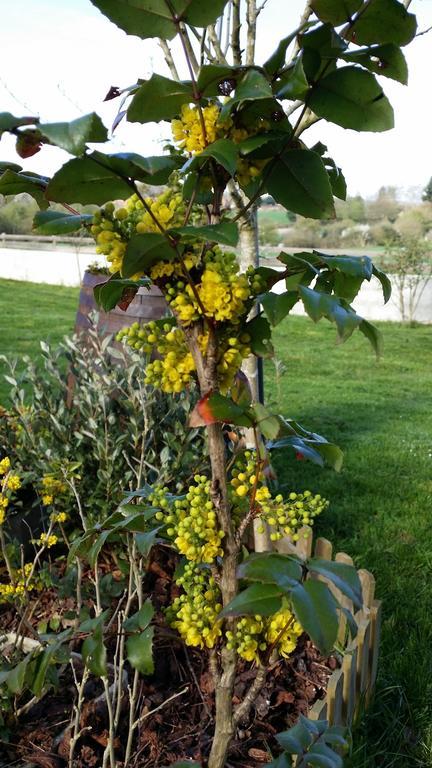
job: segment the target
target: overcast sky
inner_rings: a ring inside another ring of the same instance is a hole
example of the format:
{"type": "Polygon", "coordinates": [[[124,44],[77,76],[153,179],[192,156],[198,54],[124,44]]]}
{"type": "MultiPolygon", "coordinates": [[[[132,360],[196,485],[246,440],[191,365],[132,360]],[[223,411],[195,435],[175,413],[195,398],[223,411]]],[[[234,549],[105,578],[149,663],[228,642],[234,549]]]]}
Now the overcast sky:
{"type": "MultiPolygon", "coordinates": [[[[70,120],[96,109],[108,127],[116,112],[116,100],[103,104],[102,100],[111,85],[124,86],[134,83],[138,77],[147,77],[154,70],[167,75],[163,59],[156,43],[128,36],[112,24],[87,0],[16,0],[1,7],[2,35],[0,54],[0,111],[39,115],[44,122],[70,120]]],[[[382,85],[395,110],[396,127],[390,132],[362,134],[320,122],[303,137],[311,144],[319,139],[328,145],[331,154],[342,168],[347,179],[349,194],[373,195],[381,185],[423,188],[432,175],[431,126],[431,60],[432,32],[418,37],[405,50],[410,72],[408,87],[382,77],[382,85]]],[[[277,41],[295,28],[304,5],[304,0],[270,0],[261,15],[258,33],[258,60],[262,61],[276,48],[277,41]]],[[[110,151],[134,150],[144,154],[159,153],[170,131],[167,123],[145,126],[125,124],[118,129],[110,151]]],[[[46,147],[40,154],[21,162],[26,169],[50,175],[67,159],[67,155],[56,148],[46,147]]],[[[417,14],[420,32],[432,25],[432,0],[413,0],[410,10],[417,14]]],[[[0,160],[17,160],[12,139],[7,135],[0,142],[0,160]]]]}

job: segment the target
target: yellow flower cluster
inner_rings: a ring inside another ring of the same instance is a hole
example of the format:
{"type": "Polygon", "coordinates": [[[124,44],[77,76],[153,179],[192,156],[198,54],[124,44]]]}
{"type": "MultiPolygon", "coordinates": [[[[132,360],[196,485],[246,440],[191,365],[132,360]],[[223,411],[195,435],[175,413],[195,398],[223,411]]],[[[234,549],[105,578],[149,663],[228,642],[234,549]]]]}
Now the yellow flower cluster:
{"type": "Polygon", "coordinates": [[[293,614],[286,603],[277,613],[269,617],[263,617],[259,615],[242,617],[237,623],[235,631],[226,631],[227,644],[228,648],[235,649],[240,657],[247,661],[260,663],[260,653],[265,651],[274,644],[276,650],[284,657],[288,657],[295,649],[299,637],[303,631],[301,626],[295,619],[293,614]]]}
{"type": "Polygon", "coordinates": [[[217,126],[220,110],[216,104],[201,108],[202,121],[200,115],[200,111],[197,106],[183,105],[181,111],[180,118],[172,120],[171,127],[174,140],[178,145],[181,148],[192,154],[198,153],[204,150],[207,145],[212,143],[222,135],[222,130],[217,126]]]}
{"type": "MultiPolygon", "coordinates": [[[[318,494],[314,496],[308,490],[298,494],[293,491],[285,501],[280,493],[273,498],[271,493],[264,481],[264,475],[261,471],[257,479],[256,474],[256,466],[253,451],[245,451],[242,457],[237,460],[231,474],[230,484],[232,491],[235,518],[242,517],[247,506],[251,503],[253,490],[256,486],[255,501],[258,517],[269,525],[271,530],[270,537],[272,541],[277,541],[288,535],[296,542],[299,538],[299,529],[304,525],[313,526],[314,518],[327,509],[329,502],[318,494]]],[[[258,531],[264,532],[264,525],[258,531]]]]}
{"type": "MultiPolygon", "coordinates": [[[[221,138],[229,138],[238,145],[249,137],[261,132],[268,130],[270,125],[267,121],[259,120],[254,125],[247,128],[234,126],[232,119],[228,118],[219,123],[220,107],[216,104],[212,104],[201,109],[202,120],[200,114],[200,110],[197,106],[183,105],[179,118],[172,120],[171,125],[173,139],[180,149],[184,149],[191,154],[201,153],[208,145],[221,138]],[[205,131],[203,131],[203,122],[205,126],[205,131]]],[[[258,159],[238,158],[236,178],[242,187],[246,187],[261,174],[269,159],[258,159]]]]}
{"type": "Polygon", "coordinates": [[[148,363],[145,369],[145,384],[151,385],[168,393],[180,393],[192,383],[195,366],[192,356],[187,347],[183,331],[167,323],[162,326],[151,320],[148,324],[141,326],[137,323],[120,331],[116,337],[118,341],[124,341],[131,347],[148,355],[157,352],[161,357],[148,363]]]}
{"type": "Polygon", "coordinates": [[[49,534],[42,533],[39,538],[35,543],[46,548],[50,548],[56,545],[58,541],[58,537],[54,534],[47,535],[49,534]]]}
{"type": "Polygon", "coordinates": [[[5,602],[10,602],[21,597],[26,593],[40,588],[42,586],[33,578],[30,582],[29,579],[33,566],[32,562],[25,564],[23,569],[15,569],[13,573],[13,582],[6,584],[0,583],[0,603],[5,602]]]}
{"type": "MultiPolygon", "coordinates": [[[[216,322],[229,322],[236,325],[249,309],[247,305],[250,293],[248,278],[245,274],[238,274],[239,267],[234,253],[224,252],[217,246],[205,254],[204,261],[204,268],[200,281],[196,286],[196,293],[205,312],[206,316],[213,318],[216,322]]],[[[171,307],[181,322],[187,326],[201,317],[202,312],[195,294],[191,286],[187,284],[182,290],[174,290],[175,295],[171,296],[168,290],[168,300],[171,307]]]]}
{"type": "Polygon", "coordinates": [[[42,503],[46,506],[52,505],[57,498],[67,491],[67,485],[63,481],[59,480],[52,474],[47,474],[43,476],[41,483],[42,487],[42,503]]]}
{"type": "MultiPolygon", "coordinates": [[[[154,219],[136,194],[130,197],[121,208],[115,209],[113,203],[108,203],[94,215],[91,228],[91,232],[97,243],[96,253],[105,255],[110,265],[109,268],[112,273],[121,272],[124,256],[129,239],[136,234],[159,231],[154,219]]],[[[147,197],[145,203],[160,223],[165,227],[182,226],[185,208],[181,193],[172,189],[168,189],[155,198],[147,197]]],[[[141,273],[132,276],[136,279],[141,278],[141,273]]]]}
{"type": "Polygon", "coordinates": [[[224,534],[218,527],[216,511],[210,495],[210,482],[205,475],[195,475],[194,484],[190,485],[184,498],[174,500],[168,503],[161,502],[161,495],[167,497],[167,489],[160,489],[148,497],[153,506],[161,506],[162,508],[155,516],[157,520],[164,523],[167,527],[167,535],[172,538],[179,553],[195,563],[211,563],[219,556],[223,556],[223,550],[221,545],[224,534]]]}
{"type": "Polygon", "coordinates": [[[0,462],[0,477],[2,477],[0,488],[0,525],[3,525],[6,517],[6,510],[9,505],[11,493],[13,493],[21,487],[21,481],[19,476],[11,471],[11,463],[9,457],[4,457],[0,462]]]}
{"type": "Polygon", "coordinates": [[[221,627],[222,622],[217,619],[222,608],[220,593],[215,581],[207,569],[199,568],[195,563],[186,563],[182,575],[176,580],[176,584],[182,587],[183,593],[173,601],[167,612],[167,617],[171,626],[176,629],[187,645],[203,648],[213,648],[222,633],[221,627]]]}
{"type": "Polygon", "coordinates": [[[61,512],[57,513],[52,513],[50,516],[50,520],[55,523],[63,523],[67,521],[68,517],[67,513],[65,512],[61,512]]]}

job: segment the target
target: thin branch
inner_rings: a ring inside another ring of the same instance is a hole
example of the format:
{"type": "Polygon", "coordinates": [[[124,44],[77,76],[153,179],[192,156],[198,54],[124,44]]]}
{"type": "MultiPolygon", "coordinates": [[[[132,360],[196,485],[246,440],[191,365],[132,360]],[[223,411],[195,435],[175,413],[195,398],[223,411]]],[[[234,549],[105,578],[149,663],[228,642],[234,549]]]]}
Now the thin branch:
{"type": "Polygon", "coordinates": [[[247,0],[247,9],[246,14],[247,32],[246,55],[246,65],[250,66],[254,63],[255,55],[256,31],[257,9],[256,0],[247,0]]]}
{"type": "Polygon", "coordinates": [[[159,38],[159,44],[164,54],[165,61],[170,72],[174,80],[181,81],[175,63],[173,59],[171,50],[166,40],[162,38],[159,38]]]}
{"type": "Polygon", "coordinates": [[[137,720],[133,724],[134,729],[139,726],[142,722],[155,713],[160,710],[173,700],[183,695],[188,692],[190,686],[186,686],[183,690],[171,696],[154,709],[144,714],[137,720]]]}
{"type": "Polygon", "coordinates": [[[199,72],[199,64],[194,51],[190,40],[187,31],[186,27],[181,21],[178,26],[184,48],[187,50],[187,56],[192,68],[195,75],[199,72]]]}
{"type": "Polygon", "coordinates": [[[241,26],[240,11],[240,6],[241,0],[232,0],[232,21],[231,44],[234,65],[238,66],[242,64],[241,58],[240,35],[241,26]]]}
{"type": "Polygon", "coordinates": [[[215,56],[217,63],[228,65],[228,62],[224,53],[222,50],[220,42],[215,29],[215,25],[210,25],[208,28],[208,36],[214,50],[215,56]]]}
{"type": "Polygon", "coordinates": [[[248,714],[252,706],[257,695],[260,691],[265,681],[267,670],[267,666],[261,666],[258,670],[256,676],[245,697],[242,702],[238,705],[233,714],[233,720],[234,726],[237,726],[248,714]]]}

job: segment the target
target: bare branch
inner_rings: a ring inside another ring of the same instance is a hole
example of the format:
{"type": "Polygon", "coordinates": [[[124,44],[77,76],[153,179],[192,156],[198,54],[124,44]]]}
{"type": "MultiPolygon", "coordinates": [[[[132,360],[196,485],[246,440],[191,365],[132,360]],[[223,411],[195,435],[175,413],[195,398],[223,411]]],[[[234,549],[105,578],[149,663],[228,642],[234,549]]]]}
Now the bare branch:
{"type": "Polygon", "coordinates": [[[246,14],[247,30],[246,59],[246,64],[250,66],[254,63],[255,54],[256,32],[257,8],[256,0],[247,0],[247,10],[246,14]]]}
{"type": "Polygon", "coordinates": [[[217,63],[224,64],[228,64],[227,60],[223,51],[222,50],[218,36],[216,32],[215,25],[210,25],[208,28],[208,36],[214,50],[215,56],[217,63]]]}
{"type": "Polygon", "coordinates": [[[173,59],[171,50],[166,40],[159,38],[159,44],[164,54],[165,61],[170,72],[174,80],[180,81],[180,78],[176,66],[173,59]]]}
{"type": "Polygon", "coordinates": [[[240,7],[241,0],[232,0],[232,22],[231,45],[233,57],[233,62],[235,66],[241,65],[242,61],[241,60],[240,33],[241,28],[240,7]]]}

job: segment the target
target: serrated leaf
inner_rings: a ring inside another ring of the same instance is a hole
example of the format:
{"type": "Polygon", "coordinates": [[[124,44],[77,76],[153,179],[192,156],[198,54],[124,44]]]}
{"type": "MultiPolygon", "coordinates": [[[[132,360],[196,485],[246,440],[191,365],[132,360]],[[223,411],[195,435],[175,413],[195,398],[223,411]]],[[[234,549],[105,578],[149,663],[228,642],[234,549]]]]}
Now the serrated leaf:
{"type": "Polygon", "coordinates": [[[368,321],[363,319],[359,326],[359,331],[368,339],[372,346],[378,358],[382,355],[383,349],[383,339],[382,334],[377,327],[368,321]]]}
{"type": "Polygon", "coordinates": [[[28,664],[33,658],[35,654],[30,653],[10,671],[7,676],[7,686],[10,692],[14,694],[19,695],[23,689],[28,664]]]}
{"type": "Polygon", "coordinates": [[[127,639],[126,644],[127,659],[133,668],[137,670],[143,675],[150,675],[154,673],[153,648],[154,627],[147,627],[143,632],[131,636],[127,639]]]}
{"type": "Polygon", "coordinates": [[[317,323],[323,316],[332,322],[336,322],[339,340],[344,341],[352,334],[355,329],[359,327],[363,319],[352,310],[342,305],[342,300],[323,292],[314,290],[303,286],[299,286],[299,292],[307,314],[317,323]]]}
{"type": "Polygon", "coordinates": [[[244,73],[244,68],[240,67],[234,67],[217,64],[209,64],[201,67],[199,71],[197,82],[197,87],[200,94],[208,97],[221,96],[221,92],[219,85],[228,81],[232,81],[233,88],[235,88],[237,81],[244,73]]]}
{"type": "Polygon", "coordinates": [[[162,234],[154,233],[146,233],[132,236],[128,242],[124,256],[122,266],[122,275],[127,278],[139,272],[144,273],[155,263],[159,261],[171,261],[178,258],[178,254],[162,234]]]}
{"type": "Polygon", "coordinates": [[[387,303],[391,297],[392,289],[391,281],[385,273],[379,269],[373,264],[372,272],[375,277],[380,281],[382,288],[384,303],[387,303]]]}
{"type": "Polygon", "coordinates": [[[112,278],[104,282],[94,286],[93,291],[96,302],[104,311],[108,312],[118,305],[123,298],[126,290],[128,294],[129,303],[138,290],[139,285],[136,281],[112,278]]]}
{"type": "Polygon", "coordinates": [[[269,174],[266,180],[266,188],[269,194],[288,210],[312,218],[334,218],[335,215],[331,185],[322,160],[316,153],[306,149],[292,149],[285,152],[269,174]]]}
{"type": "Polygon", "coordinates": [[[287,49],[296,37],[297,35],[305,26],[302,26],[286,37],[281,40],[274,52],[265,63],[263,67],[267,74],[272,77],[284,67],[287,49]]]}
{"type": "Polygon", "coordinates": [[[98,159],[97,163],[90,155],[82,158],[76,158],[69,161],[53,176],[46,190],[46,197],[51,201],[72,203],[91,204],[101,205],[109,201],[118,199],[123,200],[127,199],[131,193],[131,189],[129,185],[109,168],[103,166],[98,159]]]}
{"type": "Polygon", "coordinates": [[[108,141],[108,133],[99,116],[94,112],[70,122],[42,124],[37,127],[45,137],[49,139],[50,143],[60,148],[73,155],[81,155],[85,153],[88,143],[96,143],[108,141]]]}
{"type": "Polygon", "coordinates": [[[212,158],[228,172],[233,177],[236,171],[239,152],[237,145],[228,139],[218,139],[207,147],[202,152],[195,156],[190,165],[191,169],[202,164],[202,159],[207,160],[208,158],[212,158]]]}
{"type": "Polygon", "coordinates": [[[250,384],[246,376],[240,369],[235,375],[233,382],[230,389],[230,396],[234,403],[243,409],[248,409],[252,400],[252,394],[250,384]]]}
{"type": "Polygon", "coordinates": [[[260,302],[268,319],[273,327],[277,326],[288,314],[297,302],[299,299],[297,291],[292,290],[281,294],[277,294],[269,292],[260,296],[260,302]]]}
{"type": "Polygon", "coordinates": [[[95,159],[99,159],[113,171],[121,176],[130,178],[148,184],[156,186],[166,184],[173,171],[179,168],[184,162],[183,158],[176,155],[156,156],[144,157],[136,153],[128,152],[105,155],[94,152],[92,156],[95,159]]]}
{"type": "Polygon", "coordinates": [[[343,768],[344,763],[340,755],[331,749],[325,744],[319,742],[313,745],[307,754],[307,764],[310,766],[315,766],[318,768],[343,768]]]}
{"type": "Polygon", "coordinates": [[[309,84],[304,71],[301,54],[299,55],[293,64],[283,72],[281,76],[275,83],[275,97],[282,100],[284,99],[293,100],[299,99],[301,100],[305,98],[309,89],[309,84]]]}
{"type": "Polygon", "coordinates": [[[33,231],[38,234],[49,235],[65,234],[76,231],[82,228],[85,223],[89,224],[94,217],[90,214],[68,214],[61,212],[50,210],[37,212],[33,220],[33,231]]]}
{"type": "Polygon", "coordinates": [[[139,552],[143,557],[147,558],[152,548],[157,541],[157,535],[161,528],[160,526],[152,530],[140,533],[135,533],[135,540],[137,548],[139,552]]]}
{"type": "Polygon", "coordinates": [[[394,119],[393,110],[381,87],[370,72],[351,66],[346,66],[336,70],[319,80],[310,93],[308,99],[308,106],[318,116],[343,127],[358,131],[382,132],[394,128],[394,119]]]}
{"type": "Polygon", "coordinates": [[[127,112],[129,122],[145,123],[155,121],[170,120],[179,114],[183,104],[187,104],[193,100],[192,83],[175,81],[154,73],[151,78],[140,86],[134,95],[127,112]]]}
{"type": "Polygon", "coordinates": [[[237,572],[238,578],[250,581],[257,581],[261,583],[273,584],[277,586],[285,592],[289,592],[296,583],[301,580],[302,574],[302,570],[301,566],[294,558],[278,553],[253,553],[239,566],[237,572]]]}
{"type": "Polygon", "coordinates": [[[270,584],[255,584],[242,591],[227,605],[220,614],[220,617],[250,615],[258,614],[262,616],[269,616],[274,614],[280,609],[282,601],[282,590],[274,585],[270,584]]]}
{"type": "Polygon", "coordinates": [[[354,606],[358,609],[362,608],[363,602],[362,589],[360,580],[357,571],[354,566],[339,562],[325,560],[321,558],[310,558],[307,562],[307,568],[313,573],[317,573],[329,580],[347,597],[352,601],[354,606]]]}
{"type": "Polygon", "coordinates": [[[299,622],[322,653],[326,654],[330,653],[336,640],[338,629],[337,603],[329,589],[322,581],[308,580],[303,584],[299,584],[291,590],[290,598],[294,612],[299,622]]]}

